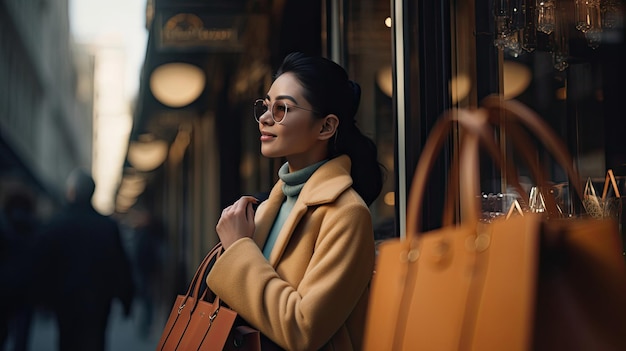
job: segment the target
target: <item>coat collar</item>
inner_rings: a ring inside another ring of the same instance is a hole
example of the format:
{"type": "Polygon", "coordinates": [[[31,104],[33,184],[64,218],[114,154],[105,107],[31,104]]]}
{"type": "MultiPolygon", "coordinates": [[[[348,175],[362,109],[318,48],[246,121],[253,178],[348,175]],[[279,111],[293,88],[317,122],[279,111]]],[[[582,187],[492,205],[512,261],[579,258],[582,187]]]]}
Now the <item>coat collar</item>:
{"type": "MultiPolygon", "coordinates": [[[[273,266],[277,263],[298,223],[309,207],[333,202],[347,189],[352,185],[352,179],[350,174],[351,166],[351,159],[346,155],[342,155],[330,160],[313,173],[302,189],[292,211],[281,229],[280,233],[270,257],[270,262],[273,266]]],[[[254,239],[259,247],[263,248],[270,230],[285,197],[282,191],[283,180],[279,180],[272,189],[267,200],[260,205],[255,216],[256,228],[254,239]]]]}

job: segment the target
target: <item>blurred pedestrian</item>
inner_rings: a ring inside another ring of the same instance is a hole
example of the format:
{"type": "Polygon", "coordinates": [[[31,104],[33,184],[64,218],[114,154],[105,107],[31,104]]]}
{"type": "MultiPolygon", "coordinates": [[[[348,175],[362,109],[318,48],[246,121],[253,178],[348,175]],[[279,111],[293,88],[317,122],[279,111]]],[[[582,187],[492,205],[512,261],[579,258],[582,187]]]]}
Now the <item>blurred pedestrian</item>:
{"type": "Polygon", "coordinates": [[[130,316],[134,290],[130,262],[122,243],[118,224],[111,218],[100,214],[90,205],[95,188],[95,184],[90,174],[86,170],[78,169],[71,173],[68,179],[66,196],[67,206],[46,225],[41,233],[39,250],[41,259],[39,267],[42,282],[41,286],[45,301],[56,317],[59,334],[59,350],[64,351],[101,351],[105,350],[106,331],[112,302],[117,298],[122,304],[125,316],[130,316]]]}
{"type": "Polygon", "coordinates": [[[34,305],[31,299],[33,291],[33,259],[32,252],[37,222],[35,214],[35,205],[34,198],[28,193],[20,189],[7,195],[0,215],[0,350],[4,350],[7,345],[13,345],[9,350],[18,351],[27,351],[28,345],[29,333],[34,309],[34,305]]]}
{"type": "Polygon", "coordinates": [[[153,216],[149,210],[144,208],[140,208],[137,210],[133,211],[134,217],[133,229],[134,233],[133,257],[135,266],[136,295],[140,308],[139,313],[139,332],[142,337],[149,337],[154,319],[155,300],[160,290],[158,284],[162,270],[164,252],[163,239],[163,229],[159,220],[153,216]]]}

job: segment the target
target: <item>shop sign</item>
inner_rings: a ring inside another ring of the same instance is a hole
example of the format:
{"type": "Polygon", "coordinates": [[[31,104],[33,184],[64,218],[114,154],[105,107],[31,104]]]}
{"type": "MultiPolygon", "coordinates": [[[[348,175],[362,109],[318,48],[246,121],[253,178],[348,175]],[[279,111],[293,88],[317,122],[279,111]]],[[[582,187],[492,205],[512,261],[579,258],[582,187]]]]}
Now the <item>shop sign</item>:
{"type": "Polygon", "coordinates": [[[240,41],[242,26],[242,16],[222,14],[218,16],[214,15],[184,12],[174,13],[169,13],[164,12],[156,16],[157,20],[156,27],[158,31],[158,48],[162,51],[208,52],[239,52],[244,50],[240,41]]]}

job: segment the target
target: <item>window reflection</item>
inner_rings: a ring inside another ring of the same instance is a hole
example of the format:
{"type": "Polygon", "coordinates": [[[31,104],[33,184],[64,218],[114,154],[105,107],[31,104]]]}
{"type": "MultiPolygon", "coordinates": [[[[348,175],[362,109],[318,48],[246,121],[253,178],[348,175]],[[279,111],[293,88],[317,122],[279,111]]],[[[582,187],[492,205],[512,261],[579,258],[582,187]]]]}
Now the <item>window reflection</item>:
{"type": "Polygon", "coordinates": [[[346,9],[347,19],[347,48],[348,56],[346,66],[351,77],[361,85],[362,91],[361,103],[357,117],[357,121],[362,131],[376,142],[379,153],[379,158],[387,170],[386,181],[380,196],[371,207],[375,225],[381,228],[394,219],[394,202],[388,199],[393,198],[394,186],[394,122],[395,118],[392,111],[392,81],[391,16],[391,3],[386,0],[354,0],[348,2],[346,9]]]}

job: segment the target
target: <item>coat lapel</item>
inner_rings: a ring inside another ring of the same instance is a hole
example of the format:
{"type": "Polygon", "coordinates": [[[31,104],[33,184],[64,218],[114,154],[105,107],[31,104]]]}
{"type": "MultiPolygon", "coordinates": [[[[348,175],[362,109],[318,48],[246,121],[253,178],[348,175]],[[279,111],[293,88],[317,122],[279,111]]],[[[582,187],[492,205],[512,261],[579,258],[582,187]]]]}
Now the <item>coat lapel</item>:
{"type": "Polygon", "coordinates": [[[282,191],[282,186],[283,182],[279,180],[272,189],[267,199],[259,206],[255,215],[255,227],[254,240],[261,250],[262,250],[264,246],[275,219],[285,197],[284,193],[282,191]]]}
{"type": "Polygon", "coordinates": [[[270,256],[269,263],[275,267],[283,254],[296,227],[306,212],[308,207],[301,201],[297,200],[291,212],[282,227],[270,256]]]}
{"type": "MultiPolygon", "coordinates": [[[[350,158],[344,155],[331,160],[322,166],[312,175],[303,188],[291,212],[282,227],[269,259],[269,263],[275,268],[285,250],[291,237],[300,221],[307,211],[309,206],[314,206],[332,202],[343,192],[352,185],[352,179],[350,175],[350,158]]],[[[279,180],[273,188],[267,200],[258,209],[255,219],[256,228],[254,239],[258,246],[262,249],[268,236],[278,212],[285,198],[282,188],[283,182],[279,180]]]]}

